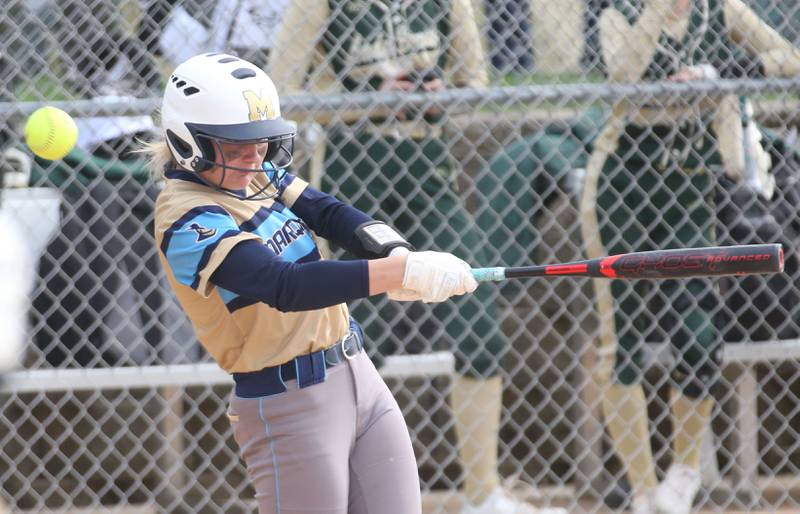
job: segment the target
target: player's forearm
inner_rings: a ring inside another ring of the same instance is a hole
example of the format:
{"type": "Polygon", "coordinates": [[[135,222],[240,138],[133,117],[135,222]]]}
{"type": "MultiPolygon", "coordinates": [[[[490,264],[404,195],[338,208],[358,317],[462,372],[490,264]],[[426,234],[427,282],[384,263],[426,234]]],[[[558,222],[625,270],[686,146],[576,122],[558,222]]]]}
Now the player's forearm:
{"type": "Polygon", "coordinates": [[[452,33],[452,43],[448,49],[448,67],[453,71],[450,81],[458,87],[481,88],[488,86],[488,73],[486,60],[481,43],[481,39],[471,0],[456,0],[451,3],[450,24],[452,33]]]}
{"type": "Polygon", "coordinates": [[[754,12],[740,0],[725,0],[725,17],[733,40],[756,53],[762,62],[765,75],[769,77],[792,76],[800,75],[800,50],[793,45],[765,22],[754,12]]]}
{"type": "Polygon", "coordinates": [[[335,261],[317,261],[304,263],[288,262],[281,259],[258,241],[246,241],[233,248],[214,272],[210,280],[213,284],[243,297],[259,300],[282,312],[304,311],[327,307],[369,296],[369,277],[366,260],[335,261]]]}
{"type": "Polygon", "coordinates": [[[606,9],[599,20],[600,38],[603,58],[607,65],[609,77],[614,81],[623,82],[632,82],[640,80],[655,53],[665,20],[665,15],[659,7],[653,1],[643,9],[642,14],[632,27],[625,18],[618,10],[612,8],[606,9]]]}
{"type": "Polygon", "coordinates": [[[373,260],[333,261],[320,261],[305,263],[293,263],[282,261],[259,243],[252,241],[236,245],[212,276],[212,282],[218,286],[242,296],[259,300],[283,312],[300,311],[322,308],[402,288],[407,253],[373,260]]]}
{"type": "Polygon", "coordinates": [[[407,254],[402,254],[368,261],[369,277],[369,295],[375,295],[402,288],[407,254]]]}
{"type": "Polygon", "coordinates": [[[272,49],[266,71],[273,81],[282,95],[294,94],[302,91],[314,55],[317,50],[317,43],[324,32],[325,24],[330,14],[328,2],[321,2],[314,0],[296,0],[289,3],[272,49]]]}

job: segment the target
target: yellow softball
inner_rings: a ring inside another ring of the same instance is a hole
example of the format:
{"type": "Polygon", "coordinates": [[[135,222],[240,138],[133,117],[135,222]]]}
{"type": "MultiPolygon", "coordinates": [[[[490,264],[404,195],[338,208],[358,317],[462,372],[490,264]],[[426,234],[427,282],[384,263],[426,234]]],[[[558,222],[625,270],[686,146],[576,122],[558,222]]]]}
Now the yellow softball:
{"type": "Polygon", "coordinates": [[[69,114],[62,110],[51,106],[47,106],[38,109],[29,117],[24,128],[24,137],[27,145],[35,155],[48,160],[59,160],[68,154],[76,144],[78,136],[78,129],[74,121],[69,114]]]}

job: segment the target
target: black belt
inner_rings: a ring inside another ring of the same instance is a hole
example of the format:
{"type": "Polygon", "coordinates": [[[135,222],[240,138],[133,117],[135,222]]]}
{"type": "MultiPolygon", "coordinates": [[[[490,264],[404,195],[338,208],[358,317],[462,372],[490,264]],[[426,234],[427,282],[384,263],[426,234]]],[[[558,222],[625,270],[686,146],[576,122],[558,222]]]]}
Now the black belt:
{"type": "Polygon", "coordinates": [[[233,373],[236,396],[243,398],[254,398],[278,394],[287,390],[285,383],[291,380],[297,380],[300,388],[307,387],[325,381],[326,377],[325,370],[343,362],[355,358],[363,349],[363,342],[359,329],[351,331],[340,341],[324,349],[304,355],[300,355],[288,362],[253,372],[243,373],[233,373]]]}

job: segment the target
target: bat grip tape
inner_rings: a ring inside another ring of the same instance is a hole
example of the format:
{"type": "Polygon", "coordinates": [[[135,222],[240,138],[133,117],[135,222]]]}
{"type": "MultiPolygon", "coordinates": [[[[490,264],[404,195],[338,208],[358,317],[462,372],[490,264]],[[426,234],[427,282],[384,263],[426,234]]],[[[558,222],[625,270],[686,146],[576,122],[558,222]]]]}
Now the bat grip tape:
{"type": "Polygon", "coordinates": [[[506,279],[505,268],[501,267],[490,267],[488,268],[475,268],[471,269],[471,272],[476,281],[480,282],[495,281],[501,281],[506,279]]]}

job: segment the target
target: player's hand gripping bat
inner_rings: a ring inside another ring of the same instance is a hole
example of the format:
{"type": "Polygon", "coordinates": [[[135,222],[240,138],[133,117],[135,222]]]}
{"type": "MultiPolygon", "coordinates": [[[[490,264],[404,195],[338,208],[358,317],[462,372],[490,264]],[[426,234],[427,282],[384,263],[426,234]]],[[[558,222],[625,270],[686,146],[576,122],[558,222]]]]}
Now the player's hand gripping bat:
{"type": "Polygon", "coordinates": [[[781,244],[754,244],[733,246],[662,250],[628,253],[601,258],[560,264],[508,267],[473,268],[471,272],[477,281],[500,281],[512,278],[570,276],[625,279],[673,279],[712,276],[762,274],[783,272],[784,263],[783,250],[781,244]]]}

